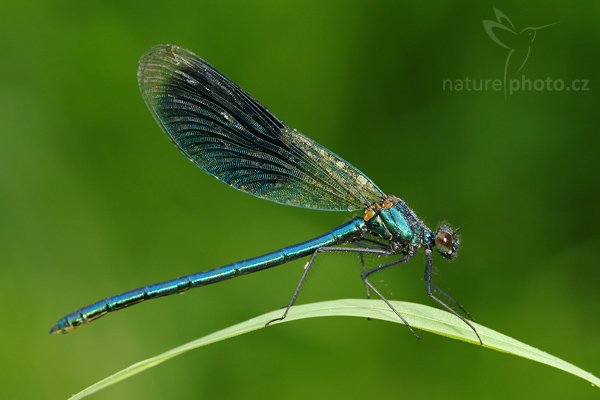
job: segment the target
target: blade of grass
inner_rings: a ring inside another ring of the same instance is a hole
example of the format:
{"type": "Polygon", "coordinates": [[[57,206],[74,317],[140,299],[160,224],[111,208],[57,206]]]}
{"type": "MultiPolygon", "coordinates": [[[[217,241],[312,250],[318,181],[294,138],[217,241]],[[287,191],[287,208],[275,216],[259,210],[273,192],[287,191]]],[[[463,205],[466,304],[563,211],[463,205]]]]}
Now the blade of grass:
{"type": "MultiPolygon", "coordinates": [[[[268,321],[281,316],[283,310],[276,310],[237,324],[174,348],[161,354],[136,363],[88,387],[70,398],[72,400],[82,399],[98,391],[128,378],[193,349],[263,328],[268,321]]],[[[286,319],[273,325],[308,318],[334,316],[350,316],[377,319],[398,323],[402,323],[394,313],[380,300],[347,299],[322,302],[296,306],[291,309],[286,319]]],[[[480,345],[473,331],[455,316],[445,311],[420,304],[392,301],[394,306],[414,328],[435,333],[440,335],[478,345],[480,345]]],[[[600,380],[592,374],[549,354],[478,324],[473,323],[482,338],[484,347],[524,358],[554,367],[586,380],[596,386],[600,386],[600,380]]]]}

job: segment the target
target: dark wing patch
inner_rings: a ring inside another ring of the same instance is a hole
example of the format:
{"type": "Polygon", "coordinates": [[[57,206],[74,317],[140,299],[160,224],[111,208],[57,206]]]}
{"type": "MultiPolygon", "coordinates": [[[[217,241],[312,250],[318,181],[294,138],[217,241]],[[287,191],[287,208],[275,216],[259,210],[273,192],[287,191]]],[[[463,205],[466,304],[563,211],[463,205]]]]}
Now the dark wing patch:
{"type": "Polygon", "coordinates": [[[209,174],[235,188],[258,197],[283,204],[313,209],[332,210],[359,210],[381,199],[383,194],[375,184],[357,169],[327,149],[298,132],[289,128],[246,92],[199,57],[187,50],[173,45],[160,45],[151,49],[140,61],[138,71],[138,82],[143,96],[154,117],[176,145],[190,160],[209,174]]]}

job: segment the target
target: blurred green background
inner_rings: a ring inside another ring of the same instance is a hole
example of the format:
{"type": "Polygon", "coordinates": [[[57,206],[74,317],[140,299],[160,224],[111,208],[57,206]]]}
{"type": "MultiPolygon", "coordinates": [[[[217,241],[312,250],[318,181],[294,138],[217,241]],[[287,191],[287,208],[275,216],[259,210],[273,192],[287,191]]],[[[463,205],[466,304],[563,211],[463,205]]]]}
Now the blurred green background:
{"type": "MultiPolygon", "coordinates": [[[[356,165],[386,191],[404,198],[431,227],[445,219],[463,227],[461,256],[452,264],[437,258],[437,283],[463,302],[479,322],[563,358],[596,374],[600,373],[598,262],[600,242],[598,105],[599,101],[600,5],[596,2],[486,2],[258,1],[145,1],[126,2],[24,1],[3,4],[0,28],[0,226],[1,398],[63,398],[129,364],[198,337],[286,304],[301,273],[303,261],[118,312],[70,335],[53,337],[46,333],[60,316],[104,297],[148,284],[247,258],[313,237],[346,221],[351,215],[297,209],[263,201],[230,189],[193,167],[162,134],[141,99],[135,77],[137,59],[155,43],[174,43],[193,50],[244,87],[282,119],[356,165]],[[493,6],[507,14],[518,29],[560,22],[538,34],[523,73],[530,79],[588,79],[589,91],[521,91],[505,99],[501,91],[451,92],[442,90],[443,79],[501,79],[507,51],[488,38],[481,21],[494,18],[493,6]]],[[[441,398],[593,398],[599,391],[580,379],[541,365],[429,334],[417,341],[400,325],[367,320],[338,318],[309,320],[274,327],[195,351],[96,395],[94,399],[216,398],[220,399],[441,398]]],[[[364,296],[356,257],[329,254],[320,258],[300,297],[300,302],[364,296]]],[[[387,297],[430,304],[423,287],[423,259],[421,255],[407,265],[384,272],[374,280],[387,297]]]]}

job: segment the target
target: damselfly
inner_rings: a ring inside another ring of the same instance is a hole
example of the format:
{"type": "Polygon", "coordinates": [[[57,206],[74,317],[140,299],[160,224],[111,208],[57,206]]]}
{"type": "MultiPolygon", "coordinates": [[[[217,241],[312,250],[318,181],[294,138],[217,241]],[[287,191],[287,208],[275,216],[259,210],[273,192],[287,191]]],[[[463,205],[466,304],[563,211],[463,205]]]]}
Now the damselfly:
{"type": "Polygon", "coordinates": [[[245,91],[192,52],[174,45],[160,45],[151,49],[139,62],[138,81],[144,99],[158,123],[184,155],[206,172],[236,189],[264,199],[291,206],[330,211],[361,211],[361,215],[319,237],[260,256],[210,270],[143,287],[102,300],[61,318],[49,332],[65,333],[106,314],[146,300],[177,293],[279,265],[304,257],[310,257],[297,286],[281,317],[270,322],[284,319],[293,305],[317,255],[326,252],[346,252],[359,254],[362,265],[361,277],[367,288],[384,301],[406,325],[414,335],[418,337],[405,319],[368,279],[375,273],[410,260],[423,247],[425,256],[425,280],[427,292],[430,297],[465,323],[479,336],[467,318],[472,319],[464,307],[432,283],[433,248],[445,259],[454,259],[459,245],[457,232],[443,223],[433,233],[401,199],[384,193],[362,172],[335,154],[299,132],[288,127],[245,91]],[[365,267],[363,255],[373,255],[387,258],[386,262],[371,269],[365,267]],[[438,297],[436,293],[462,311],[466,317],[462,316],[438,297]]]}

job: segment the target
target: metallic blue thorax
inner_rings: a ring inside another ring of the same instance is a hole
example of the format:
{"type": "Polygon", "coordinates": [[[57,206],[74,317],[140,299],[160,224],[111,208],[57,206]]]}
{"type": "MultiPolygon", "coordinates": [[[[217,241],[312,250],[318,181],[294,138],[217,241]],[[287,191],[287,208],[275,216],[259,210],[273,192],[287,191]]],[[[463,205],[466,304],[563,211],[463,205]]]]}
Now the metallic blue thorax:
{"type": "Polygon", "coordinates": [[[416,215],[413,210],[408,207],[405,202],[399,199],[395,199],[393,206],[389,208],[381,208],[367,223],[369,230],[387,240],[412,246],[419,246],[427,241],[430,231],[416,215]]]}

